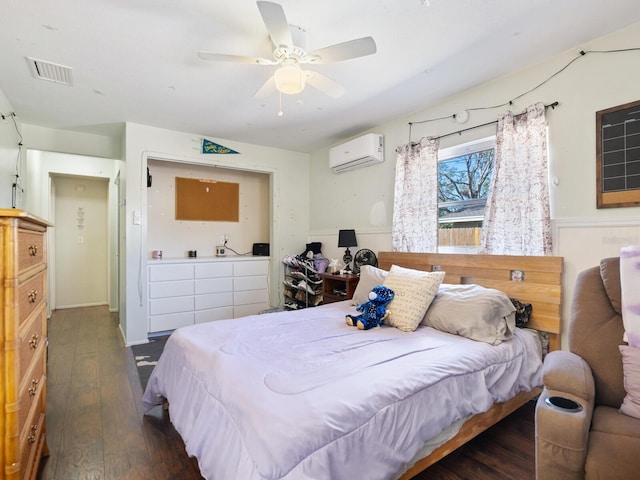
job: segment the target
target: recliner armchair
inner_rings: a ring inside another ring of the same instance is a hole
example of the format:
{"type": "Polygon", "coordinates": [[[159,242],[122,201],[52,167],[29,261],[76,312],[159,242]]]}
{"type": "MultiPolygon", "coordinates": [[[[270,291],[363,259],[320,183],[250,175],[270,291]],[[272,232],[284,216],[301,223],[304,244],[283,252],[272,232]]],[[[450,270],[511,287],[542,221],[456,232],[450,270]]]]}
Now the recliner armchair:
{"type": "Polygon", "coordinates": [[[622,320],[619,258],[608,258],[601,261],[600,265],[581,272],[577,279],[572,302],[569,329],[569,351],[552,351],[545,359],[543,370],[544,389],[537,402],[535,418],[536,480],[577,479],[640,479],[640,419],[622,414],[618,410],[626,394],[624,389],[622,359],[618,346],[622,344],[624,328],[622,320]],[[550,397],[559,397],[577,402],[582,410],[563,409],[549,404],[550,397]]]}

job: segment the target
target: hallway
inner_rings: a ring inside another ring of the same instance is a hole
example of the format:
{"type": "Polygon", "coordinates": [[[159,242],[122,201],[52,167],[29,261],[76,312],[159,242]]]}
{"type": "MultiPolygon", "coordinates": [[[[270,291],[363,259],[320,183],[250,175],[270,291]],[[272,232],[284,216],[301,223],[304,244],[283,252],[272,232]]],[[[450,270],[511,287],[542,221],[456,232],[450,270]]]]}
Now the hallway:
{"type": "Polygon", "coordinates": [[[65,480],[116,480],[201,479],[196,462],[185,454],[183,442],[159,407],[153,410],[151,415],[143,416],[141,409],[142,392],[131,350],[124,348],[118,332],[118,314],[109,312],[106,306],[56,310],[48,323],[49,332],[47,410],[47,440],[51,455],[42,461],[39,478],[65,480]]]}

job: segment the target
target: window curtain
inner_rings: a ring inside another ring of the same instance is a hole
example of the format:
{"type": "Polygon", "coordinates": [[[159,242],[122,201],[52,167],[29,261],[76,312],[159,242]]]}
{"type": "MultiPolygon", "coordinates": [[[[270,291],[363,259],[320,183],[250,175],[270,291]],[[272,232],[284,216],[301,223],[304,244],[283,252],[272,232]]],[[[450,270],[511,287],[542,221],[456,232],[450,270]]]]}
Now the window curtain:
{"type": "Polygon", "coordinates": [[[520,115],[514,115],[509,112],[498,118],[493,175],[487,200],[480,242],[479,253],[513,255],[549,255],[552,251],[548,180],[547,137],[544,104],[538,103],[527,108],[526,112],[520,115]]]}
{"type": "Polygon", "coordinates": [[[410,143],[398,148],[397,153],[392,232],[392,247],[394,251],[409,252],[437,252],[438,238],[438,201],[437,162],[439,143],[438,138],[424,137],[417,143],[410,143]]]}

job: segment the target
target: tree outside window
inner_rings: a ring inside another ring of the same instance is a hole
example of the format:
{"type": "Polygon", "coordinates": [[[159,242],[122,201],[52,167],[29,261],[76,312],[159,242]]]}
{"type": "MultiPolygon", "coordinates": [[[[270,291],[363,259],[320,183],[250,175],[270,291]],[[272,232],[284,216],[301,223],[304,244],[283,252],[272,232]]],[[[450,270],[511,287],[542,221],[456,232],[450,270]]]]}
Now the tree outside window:
{"type": "Polygon", "coordinates": [[[495,137],[484,139],[439,150],[438,181],[439,222],[440,226],[439,245],[443,246],[464,247],[474,247],[478,245],[480,229],[484,215],[484,210],[492,175],[495,149],[495,137]]]}

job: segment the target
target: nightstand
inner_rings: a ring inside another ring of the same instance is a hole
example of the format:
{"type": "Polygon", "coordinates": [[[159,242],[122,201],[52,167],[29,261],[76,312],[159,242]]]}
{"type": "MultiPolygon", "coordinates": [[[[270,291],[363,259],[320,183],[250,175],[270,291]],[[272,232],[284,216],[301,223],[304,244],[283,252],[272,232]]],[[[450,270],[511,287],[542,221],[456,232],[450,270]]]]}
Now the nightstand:
{"type": "Polygon", "coordinates": [[[359,280],[359,276],[354,274],[342,274],[320,273],[319,275],[323,280],[323,303],[326,304],[350,299],[352,298],[359,280]]]}

